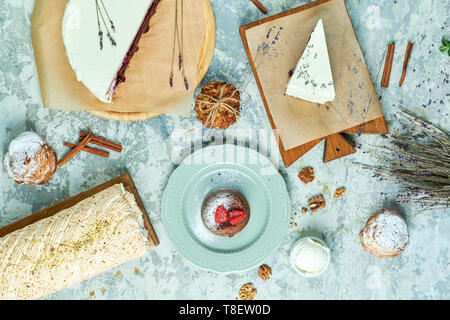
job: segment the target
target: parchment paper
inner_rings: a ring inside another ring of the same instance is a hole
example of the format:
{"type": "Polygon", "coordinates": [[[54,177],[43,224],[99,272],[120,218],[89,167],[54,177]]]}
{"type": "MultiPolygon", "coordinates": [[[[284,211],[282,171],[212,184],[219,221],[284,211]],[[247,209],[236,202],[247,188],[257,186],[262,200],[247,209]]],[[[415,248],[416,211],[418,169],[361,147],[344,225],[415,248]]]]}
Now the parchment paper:
{"type": "Polygon", "coordinates": [[[249,47],[257,72],[263,93],[285,149],[290,149],[319,138],[327,136],[375,119],[382,116],[382,111],[349,17],[343,0],[333,0],[308,9],[281,17],[272,21],[266,22],[246,30],[246,35],[249,47]],[[289,71],[293,71],[305,48],[311,33],[321,17],[323,20],[336,93],[336,97],[333,102],[320,105],[285,95],[285,91],[289,78],[289,71]]]}
{"type": "Polygon", "coordinates": [[[188,115],[190,111],[193,93],[197,84],[196,76],[200,50],[205,31],[204,0],[189,0],[184,7],[184,51],[185,71],[190,87],[189,91],[185,89],[182,77],[176,71],[174,78],[174,88],[169,87],[169,77],[171,68],[174,28],[175,0],[162,0],[158,6],[155,14],[150,20],[150,31],[142,36],[139,43],[139,49],[133,57],[128,68],[125,73],[126,81],[120,84],[112,104],[104,103],[99,100],[81,83],[77,81],[76,76],[68,61],[62,39],[62,20],[67,0],[36,0],[31,25],[31,31],[44,107],[55,109],[72,110],[93,110],[127,112],[144,112],[167,113],[182,115],[188,115]]]}

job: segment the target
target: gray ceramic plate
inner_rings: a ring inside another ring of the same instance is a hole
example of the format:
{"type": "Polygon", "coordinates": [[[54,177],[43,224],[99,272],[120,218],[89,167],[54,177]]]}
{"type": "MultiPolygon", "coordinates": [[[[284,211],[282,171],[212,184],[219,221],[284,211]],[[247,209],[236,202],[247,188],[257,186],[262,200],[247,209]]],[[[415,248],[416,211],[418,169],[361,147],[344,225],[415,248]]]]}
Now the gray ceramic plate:
{"type": "Polygon", "coordinates": [[[248,270],[262,263],[280,245],[287,230],[291,213],[291,204],[284,180],[269,160],[254,150],[233,145],[221,145],[208,147],[195,152],[185,159],[172,174],[163,195],[161,210],[163,223],[171,241],[182,256],[195,265],[201,268],[218,272],[225,273],[248,270]],[[209,231],[203,224],[200,212],[203,201],[210,192],[221,189],[232,189],[242,194],[248,202],[250,207],[250,219],[245,228],[231,238],[218,236],[209,231]]]}

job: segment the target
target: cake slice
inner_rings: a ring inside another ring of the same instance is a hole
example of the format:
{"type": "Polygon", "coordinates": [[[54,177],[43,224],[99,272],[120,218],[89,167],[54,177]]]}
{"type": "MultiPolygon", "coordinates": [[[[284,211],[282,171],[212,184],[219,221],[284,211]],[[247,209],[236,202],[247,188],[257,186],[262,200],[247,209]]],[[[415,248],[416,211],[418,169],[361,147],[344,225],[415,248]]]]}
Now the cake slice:
{"type": "Polygon", "coordinates": [[[311,35],[307,45],[287,85],[286,94],[301,99],[321,104],[334,100],[335,96],[334,84],[332,74],[322,19],[320,19],[311,35]]]}
{"type": "Polygon", "coordinates": [[[62,36],[68,58],[77,78],[81,82],[99,99],[104,102],[111,103],[118,86],[121,82],[125,81],[125,72],[134,54],[138,49],[138,43],[143,33],[147,32],[149,28],[149,20],[155,12],[160,0],[133,0],[131,5],[128,1],[118,0],[68,0],[62,23],[62,36]]]}

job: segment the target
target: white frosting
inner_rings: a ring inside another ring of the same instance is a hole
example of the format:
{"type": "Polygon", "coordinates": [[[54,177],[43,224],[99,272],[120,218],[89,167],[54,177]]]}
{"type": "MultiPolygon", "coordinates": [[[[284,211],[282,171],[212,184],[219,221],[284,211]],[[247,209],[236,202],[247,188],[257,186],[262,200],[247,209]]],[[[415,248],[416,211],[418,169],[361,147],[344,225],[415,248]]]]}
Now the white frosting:
{"type": "Polygon", "coordinates": [[[43,137],[32,131],[27,131],[12,140],[4,157],[3,162],[3,167],[7,170],[8,174],[16,180],[22,180],[25,182],[30,182],[33,178],[37,171],[41,169],[40,163],[40,159],[36,159],[36,155],[42,148],[46,142],[43,137]]]}
{"type": "Polygon", "coordinates": [[[315,240],[310,238],[306,238],[299,241],[293,249],[292,255],[295,266],[302,272],[306,274],[313,275],[317,274],[323,271],[327,266],[329,262],[330,256],[330,251],[327,247],[315,240]]]}
{"type": "Polygon", "coordinates": [[[369,240],[369,237],[373,237],[373,239],[379,248],[388,252],[395,252],[405,246],[408,240],[408,228],[404,219],[394,211],[388,209],[379,214],[375,221],[368,226],[368,230],[364,233],[365,241],[369,240]]]}
{"type": "Polygon", "coordinates": [[[292,96],[309,101],[321,104],[333,100],[335,96],[334,84],[332,74],[327,47],[324,29],[322,19],[320,19],[311,35],[310,39],[299,61],[293,74],[290,79],[287,87],[286,94],[292,96]]]}
{"type": "Polygon", "coordinates": [[[107,31],[100,17],[101,27],[103,34],[103,49],[101,50],[99,41],[96,4],[96,0],[69,0],[66,7],[62,23],[62,35],[68,59],[78,79],[99,99],[104,102],[111,102],[115,85],[114,81],[125,57],[145,17],[147,12],[154,0],[133,0],[131,5],[129,1],[117,0],[103,0],[109,16],[114,23],[116,32],[111,31],[111,26],[100,1],[98,1],[101,10],[102,10],[106,25],[109,29],[117,46],[112,45],[107,35],[107,31]]]}

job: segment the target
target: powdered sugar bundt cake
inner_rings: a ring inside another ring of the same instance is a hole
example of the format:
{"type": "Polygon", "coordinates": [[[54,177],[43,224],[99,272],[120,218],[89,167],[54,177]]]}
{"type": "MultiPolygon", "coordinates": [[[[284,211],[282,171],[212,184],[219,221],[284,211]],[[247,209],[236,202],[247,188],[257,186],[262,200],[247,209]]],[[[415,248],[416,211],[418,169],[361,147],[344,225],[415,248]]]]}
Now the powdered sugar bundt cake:
{"type": "Polygon", "coordinates": [[[36,133],[31,131],[28,131],[23,133],[13,140],[11,142],[3,159],[3,166],[10,176],[18,183],[31,184],[43,184],[47,182],[56,170],[57,162],[57,158],[55,153],[51,147],[47,145],[45,139],[36,133]]]}
{"type": "Polygon", "coordinates": [[[391,209],[387,209],[369,218],[364,229],[360,233],[360,239],[363,247],[371,254],[380,258],[391,258],[400,254],[405,248],[408,241],[408,227],[403,217],[397,212],[391,209]]]}

